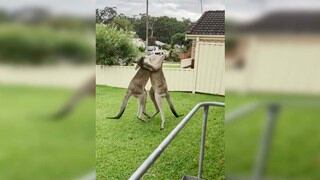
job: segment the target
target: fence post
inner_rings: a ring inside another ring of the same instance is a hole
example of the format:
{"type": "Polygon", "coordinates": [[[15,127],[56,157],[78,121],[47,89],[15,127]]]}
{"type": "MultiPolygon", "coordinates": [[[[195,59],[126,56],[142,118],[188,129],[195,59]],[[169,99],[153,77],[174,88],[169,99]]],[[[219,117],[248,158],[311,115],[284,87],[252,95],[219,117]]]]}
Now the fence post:
{"type": "Polygon", "coordinates": [[[193,88],[192,93],[195,94],[197,87],[197,83],[198,69],[199,53],[199,37],[196,38],[195,49],[194,65],[194,84],[193,88]]]}
{"type": "Polygon", "coordinates": [[[253,180],[260,180],[263,178],[266,167],[268,155],[270,148],[273,134],[277,116],[278,116],[279,109],[279,105],[277,104],[269,104],[267,107],[267,118],[264,131],[262,135],[261,142],[256,159],[256,161],[253,174],[253,180]]]}

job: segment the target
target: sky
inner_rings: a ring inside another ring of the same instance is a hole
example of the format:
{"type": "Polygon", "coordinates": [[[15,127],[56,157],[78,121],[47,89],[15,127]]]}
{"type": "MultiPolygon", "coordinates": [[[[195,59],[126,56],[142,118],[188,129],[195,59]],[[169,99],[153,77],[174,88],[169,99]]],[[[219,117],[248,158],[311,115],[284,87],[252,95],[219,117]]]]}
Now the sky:
{"type": "MultiPolygon", "coordinates": [[[[163,16],[165,15],[171,17],[176,17],[177,19],[188,18],[194,21],[198,19],[201,15],[201,9],[200,0],[149,0],[149,14],[153,16],[163,16]]],[[[141,13],[145,13],[146,4],[146,0],[97,0],[96,3],[97,8],[102,8],[106,6],[113,7],[117,7],[117,11],[129,16],[138,15],[141,13]]],[[[225,5],[224,0],[202,0],[203,4],[203,11],[212,10],[225,10],[225,5]]]]}
{"type": "Polygon", "coordinates": [[[316,11],[320,12],[320,0],[226,0],[226,16],[227,18],[231,18],[242,21],[248,21],[253,20],[262,16],[267,13],[274,11],[316,11]]]}
{"type": "Polygon", "coordinates": [[[0,9],[5,9],[9,11],[13,11],[28,7],[39,7],[47,9],[50,13],[55,14],[68,14],[80,16],[90,16],[94,17],[95,15],[95,0],[0,0],[0,9]]]}
{"type": "MultiPolygon", "coordinates": [[[[146,0],[0,0],[0,8],[4,8],[10,11],[13,10],[20,9],[23,7],[43,7],[55,14],[72,14],[82,16],[90,16],[94,17],[95,13],[95,8],[102,8],[106,6],[112,7],[115,6],[118,12],[131,16],[140,14],[145,12],[145,4],[146,0]]],[[[320,0],[203,0],[203,10],[217,10],[226,9],[226,17],[244,21],[254,19],[268,12],[275,10],[289,9],[300,10],[313,10],[320,11],[320,0]]],[[[160,16],[167,15],[165,16],[175,17],[179,19],[184,18],[188,18],[194,21],[198,19],[201,15],[200,0],[149,0],[149,11],[151,16],[160,16]]]]}

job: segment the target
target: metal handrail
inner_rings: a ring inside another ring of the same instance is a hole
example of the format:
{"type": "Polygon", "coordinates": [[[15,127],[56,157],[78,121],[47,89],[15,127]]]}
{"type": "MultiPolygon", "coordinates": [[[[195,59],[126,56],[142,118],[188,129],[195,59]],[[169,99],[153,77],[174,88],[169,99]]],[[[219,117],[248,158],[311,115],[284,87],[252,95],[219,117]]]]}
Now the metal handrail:
{"type": "Polygon", "coordinates": [[[272,102],[265,101],[261,102],[255,102],[241,107],[229,113],[225,116],[225,123],[229,123],[256,110],[257,108],[262,107],[266,108],[267,110],[267,115],[265,127],[264,131],[262,134],[260,146],[258,150],[255,163],[255,167],[253,170],[251,179],[254,180],[260,180],[263,178],[268,156],[269,151],[271,143],[272,137],[273,132],[275,127],[276,119],[278,115],[281,104],[280,102],[272,102]]]}
{"type": "Polygon", "coordinates": [[[169,134],[160,144],[149,156],[130,177],[129,180],[136,180],[140,179],[151,166],[167,147],[171,142],[185,126],[189,121],[194,114],[202,107],[204,107],[203,119],[202,128],[201,138],[200,153],[199,160],[198,177],[201,178],[202,176],[202,171],[204,155],[205,143],[207,120],[209,106],[225,107],[225,104],[221,102],[203,102],[197,104],[183,119],[169,134]]]}

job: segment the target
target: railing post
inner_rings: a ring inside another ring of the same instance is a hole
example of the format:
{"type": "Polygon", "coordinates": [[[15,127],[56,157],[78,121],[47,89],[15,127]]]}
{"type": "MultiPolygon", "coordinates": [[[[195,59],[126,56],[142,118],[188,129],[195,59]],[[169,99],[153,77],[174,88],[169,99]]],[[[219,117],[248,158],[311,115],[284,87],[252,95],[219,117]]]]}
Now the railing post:
{"type": "Polygon", "coordinates": [[[209,107],[210,106],[206,105],[204,107],[203,117],[202,128],[201,140],[200,151],[199,160],[198,173],[198,177],[201,178],[202,178],[203,160],[204,162],[205,147],[206,131],[207,123],[208,111],[209,107]]]}
{"type": "Polygon", "coordinates": [[[269,104],[267,107],[267,116],[266,125],[264,131],[262,135],[261,143],[257,156],[255,165],[252,179],[255,180],[259,180],[263,179],[264,173],[266,167],[268,155],[270,148],[272,138],[276,121],[276,119],[278,115],[279,109],[279,105],[277,104],[269,104]]]}
{"type": "Polygon", "coordinates": [[[204,155],[205,140],[208,111],[209,106],[225,107],[225,104],[221,102],[201,102],[203,103],[198,103],[180,122],[169,134],[160,144],[147,158],[137,169],[131,176],[128,180],[139,180],[144,174],[151,166],[172,141],[185,126],[189,121],[194,114],[196,113],[199,108],[204,107],[203,121],[202,130],[201,146],[199,164],[199,176],[202,176],[202,167],[204,155]]]}

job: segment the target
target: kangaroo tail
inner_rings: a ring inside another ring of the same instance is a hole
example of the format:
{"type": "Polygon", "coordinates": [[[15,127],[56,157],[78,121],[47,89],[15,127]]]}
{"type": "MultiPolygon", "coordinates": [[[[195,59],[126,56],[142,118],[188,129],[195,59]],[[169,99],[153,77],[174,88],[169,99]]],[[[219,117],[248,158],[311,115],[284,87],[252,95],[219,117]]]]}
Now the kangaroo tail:
{"type": "Polygon", "coordinates": [[[127,94],[125,96],[123,101],[119,112],[116,116],[112,117],[106,117],[109,119],[119,119],[123,114],[125,110],[128,103],[129,98],[131,97],[131,93],[127,92],[127,94]]]}
{"type": "Polygon", "coordinates": [[[169,94],[167,94],[166,98],[170,107],[171,112],[173,113],[175,117],[179,117],[183,115],[179,115],[176,111],[174,107],[169,94]]]}

